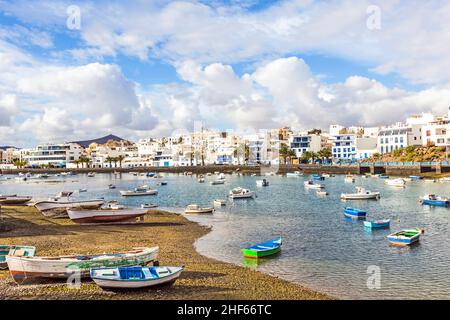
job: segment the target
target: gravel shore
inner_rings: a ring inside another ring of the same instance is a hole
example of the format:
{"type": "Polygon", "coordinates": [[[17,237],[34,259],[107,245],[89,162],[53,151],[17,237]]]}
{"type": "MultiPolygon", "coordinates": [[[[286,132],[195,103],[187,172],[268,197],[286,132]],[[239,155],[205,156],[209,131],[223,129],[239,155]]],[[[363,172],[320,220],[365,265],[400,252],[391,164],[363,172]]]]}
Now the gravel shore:
{"type": "Polygon", "coordinates": [[[145,217],[144,223],[134,225],[84,226],[74,224],[69,219],[50,219],[43,217],[34,207],[2,207],[0,217],[0,244],[11,244],[34,245],[37,249],[36,255],[93,254],[108,252],[120,252],[136,247],[159,245],[160,249],[159,259],[160,265],[185,265],[185,270],[177,282],[171,287],[162,287],[137,291],[117,292],[104,291],[89,280],[84,280],[78,289],[71,288],[64,283],[58,282],[34,285],[16,285],[7,271],[0,271],[0,299],[172,299],[330,299],[330,297],[255,270],[217,261],[198,254],[193,245],[195,240],[207,233],[209,229],[187,220],[181,215],[159,211],[153,211],[145,217]]]}

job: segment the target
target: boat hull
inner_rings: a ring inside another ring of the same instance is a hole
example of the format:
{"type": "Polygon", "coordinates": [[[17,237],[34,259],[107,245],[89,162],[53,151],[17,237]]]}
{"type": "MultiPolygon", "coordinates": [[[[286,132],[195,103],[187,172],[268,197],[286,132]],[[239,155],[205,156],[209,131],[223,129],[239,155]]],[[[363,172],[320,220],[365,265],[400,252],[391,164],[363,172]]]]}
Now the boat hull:
{"type": "Polygon", "coordinates": [[[445,207],[450,206],[450,201],[446,200],[433,200],[423,199],[422,202],[423,205],[438,206],[445,207]]]}
{"type": "Polygon", "coordinates": [[[368,228],[375,229],[389,228],[390,226],[390,221],[382,223],[378,223],[373,221],[364,221],[364,227],[368,228]]]}
{"type": "Polygon", "coordinates": [[[6,256],[10,254],[18,256],[34,256],[36,248],[33,246],[8,245],[7,245],[0,245],[0,270],[4,270],[8,269],[8,266],[6,260],[6,256]],[[20,253],[17,251],[21,251],[20,253]]]}
{"type": "Polygon", "coordinates": [[[68,208],[75,208],[92,209],[96,209],[100,207],[100,206],[104,204],[104,200],[98,199],[93,200],[79,201],[40,201],[35,203],[35,207],[41,212],[45,214],[45,212],[57,209],[63,209],[64,212],[68,208]]]}
{"type": "Polygon", "coordinates": [[[0,205],[22,205],[28,202],[33,198],[31,197],[6,197],[0,199],[0,205]]]}
{"type": "Polygon", "coordinates": [[[420,237],[421,236],[416,236],[412,238],[408,239],[400,239],[394,236],[387,236],[388,240],[391,244],[399,246],[406,246],[411,245],[419,241],[420,237]]]}
{"type": "Polygon", "coordinates": [[[128,209],[106,210],[68,210],[68,214],[70,219],[74,222],[80,224],[91,224],[114,223],[135,222],[137,218],[143,216],[147,213],[147,209],[127,208],[128,209]]]}
{"type": "Polygon", "coordinates": [[[279,248],[276,248],[264,251],[257,251],[249,249],[242,249],[243,256],[246,258],[251,258],[255,259],[270,256],[278,253],[281,251],[281,247],[277,247],[279,248]]]}
{"type": "Polygon", "coordinates": [[[158,191],[156,190],[149,190],[151,191],[141,192],[136,192],[124,191],[120,191],[120,194],[123,196],[144,196],[157,195],[158,193],[158,191]]]}
{"type": "Polygon", "coordinates": [[[372,194],[368,195],[364,194],[341,194],[341,199],[344,200],[365,200],[372,199],[374,200],[379,199],[379,194],[372,194]]]}

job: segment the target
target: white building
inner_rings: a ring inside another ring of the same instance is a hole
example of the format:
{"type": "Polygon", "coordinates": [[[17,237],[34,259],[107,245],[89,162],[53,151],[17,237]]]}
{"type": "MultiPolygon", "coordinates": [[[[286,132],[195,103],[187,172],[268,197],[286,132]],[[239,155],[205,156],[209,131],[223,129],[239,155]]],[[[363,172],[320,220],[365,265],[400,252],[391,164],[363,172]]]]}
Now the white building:
{"type": "Polygon", "coordinates": [[[448,115],[441,117],[434,118],[433,120],[422,126],[422,144],[425,146],[429,144],[433,144],[437,146],[450,146],[450,106],[449,108],[448,115]]]}
{"type": "Polygon", "coordinates": [[[375,137],[357,137],[355,140],[356,153],[355,158],[359,160],[360,160],[372,157],[373,155],[374,154],[378,152],[377,147],[377,138],[375,137]]]}
{"type": "Polygon", "coordinates": [[[36,148],[23,150],[21,155],[23,160],[26,161],[28,166],[35,166],[50,165],[56,167],[66,167],[72,162],[79,159],[82,155],[83,149],[80,145],[73,143],[64,143],[62,144],[46,144],[38,145],[36,148]]]}
{"type": "Polygon", "coordinates": [[[378,135],[378,141],[377,146],[378,152],[382,154],[391,152],[395,150],[405,148],[408,146],[415,146],[422,145],[422,125],[418,124],[410,124],[397,123],[396,125],[381,128],[378,135]]]}
{"type": "Polygon", "coordinates": [[[321,135],[316,134],[300,133],[301,134],[292,135],[289,139],[289,145],[290,149],[294,150],[298,158],[302,157],[303,153],[308,152],[319,152],[322,148],[323,144],[323,140],[321,135]]]}
{"type": "Polygon", "coordinates": [[[340,125],[334,124],[332,125],[330,125],[329,130],[329,134],[332,136],[336,136],[340,134],[341,132],[341,130],[345,129],[345,127],[340,125]]]}
{"type": "Polygon", "coordinates": [[[355,145],[356,135],[354,134],[340,134],[336,135],[333,135],[332,154],[333,160],[356,160],[356,143],[355,145]]]}

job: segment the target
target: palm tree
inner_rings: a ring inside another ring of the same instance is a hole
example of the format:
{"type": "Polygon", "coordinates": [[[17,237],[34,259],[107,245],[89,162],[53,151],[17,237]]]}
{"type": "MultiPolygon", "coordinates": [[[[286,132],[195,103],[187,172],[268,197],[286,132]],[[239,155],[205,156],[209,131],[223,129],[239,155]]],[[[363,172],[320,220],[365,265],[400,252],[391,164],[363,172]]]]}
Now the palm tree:
{"type": "Polygon", "coordinates": [[[246,165],[250,157],[250,148],[248,144],[246,143],[244,143],[244,154],[246,165]]]}
{"type": "Polygon", "coordinates": [[[122,167],[122,162],[125,158],[125,156],[121,155],[120,154],[117,158],[118,162],[119,162],[119,166],[122,167]]]}
{"type": "Polygon", "coordinates": [[[287,159],[290,149],[286,146],[288,145],[282,144],[281,149],[280,147],[279,154],[280,158],[282,158],[284,162],[285,165],[287,163],[287,159]]]}
{"type": "Polygon", "coordinates": [[[78,170],[79,166],[79,164],[82,162],[79,160],[75,160],[71,162],[75,164],[76,164],[78,170]]]}
{"type": "Polygon", "coordinates": [[[114,161],[112,157],[108,156],[105,160],[108,164],[109,162],[109,167],[112,168],[112,162],[114,161]]]}
{"type": "Polygon", "coordinates": [[[303,151],[302,158],[307,160],[309,163],[310,159],[314,158],[313,157],[313,153],[309,151],[305,151],[304,153],[303,151]]]}
{"type": "Polygon", "coordinates": [[[88,164],[90,163],[90,159],[88,157],[84,156],[81,156],[79,160],[82,165],[82,168],[84,168],[84,164],[88,165],[86,166],[89,167],[88,164]]]}
{"type": "Polygon", "coordinates": [[[286,159],[287,158],[289,159],[289,163],[292,164],[292,159],[296,158],[297,156],[295,151],[291,149],[289,149],[286,155],[286,159]]]}
{"type": "Polygon", "coordinates": [[[18,168],[20,168],[18,169],[22,168],[27,165],[28,162],[25,160],[14,160],[13,164],[18,168]]]}

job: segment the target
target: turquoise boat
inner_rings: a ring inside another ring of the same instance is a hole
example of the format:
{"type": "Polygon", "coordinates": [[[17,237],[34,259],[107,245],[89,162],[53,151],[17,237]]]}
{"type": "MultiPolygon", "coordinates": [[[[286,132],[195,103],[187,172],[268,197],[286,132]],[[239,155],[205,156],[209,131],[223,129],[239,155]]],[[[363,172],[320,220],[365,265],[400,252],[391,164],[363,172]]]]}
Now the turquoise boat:
{"type": "Polygon", "coordinates": [[[387,238],[390,243],[395,245],[404,246],[411,245],[419,241],[420,237],[420,236],[423,232],[424,231],[418,228],[413,228],[415,229],[406,229],[389,235],[387,238]]]}
{"type": "Polygon", "coordinates": [[[277,253],[281,251],[282,239],[281,237],[275,239],[261,243],[251,246],[242,249],[242,252],[245,258],[260,258],[265,257],[276,254],[277,253]]]}
{"type": "Polygon", "coordinates": [[[36,250],[34,246],[30,246],[10,245],[0,245],[0,269],[3,270],[8,268],[6,261],[6,256],[8,255],[19,256],[34,256],[36,250]]]}
{"type": "Polygon", "coordinates": [[[381,219],[383,220],[365,221],[364,222],[364,227],[374,229],[389,228],[390,226],[390,219],[381,219]]]}
{"type": "Polygon", "coordinates": [[[344,207],[344,215],[347,217],[351,218],[362,219],[366,217],[367,211],[355,208],[350,207],[346,207],[345,209],[344,207]]]}

